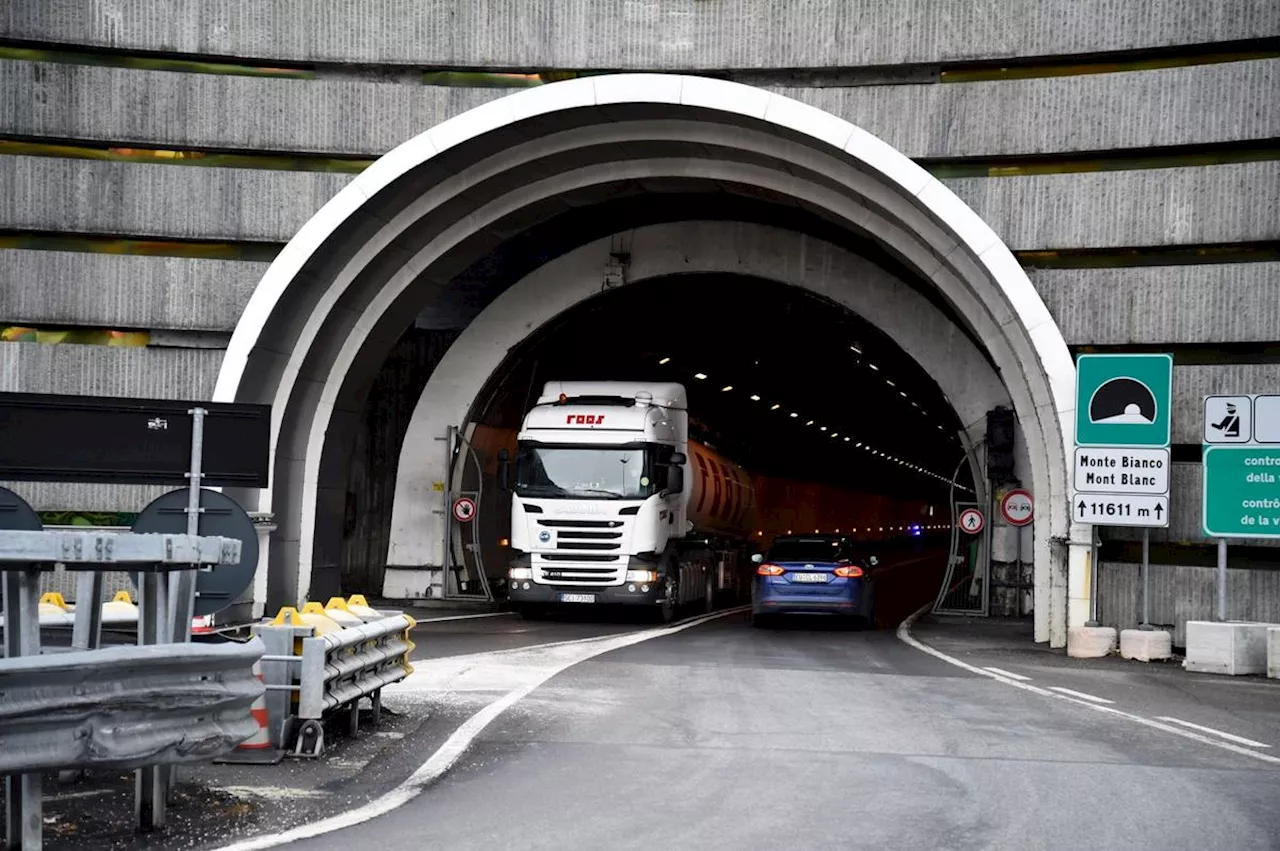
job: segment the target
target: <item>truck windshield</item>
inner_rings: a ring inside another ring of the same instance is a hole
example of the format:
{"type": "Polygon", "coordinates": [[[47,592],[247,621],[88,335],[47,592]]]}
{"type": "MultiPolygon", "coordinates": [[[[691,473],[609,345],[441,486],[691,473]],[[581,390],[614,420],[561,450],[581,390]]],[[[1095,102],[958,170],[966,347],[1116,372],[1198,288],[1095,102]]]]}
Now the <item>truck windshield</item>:
{"type": "Polygon", "coordinates": [[[539,498],[645,499],[665,484],[654,480],[654,449],[643,445],[619,447],[555,447],[522,445],[518,451],[515,490],[518,496],[539,498]]]}

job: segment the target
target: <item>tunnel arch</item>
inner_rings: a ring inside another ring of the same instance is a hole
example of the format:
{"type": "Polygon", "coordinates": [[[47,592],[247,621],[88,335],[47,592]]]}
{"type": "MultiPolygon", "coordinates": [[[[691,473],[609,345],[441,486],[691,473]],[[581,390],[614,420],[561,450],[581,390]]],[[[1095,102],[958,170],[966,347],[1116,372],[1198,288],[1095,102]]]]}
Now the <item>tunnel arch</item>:
{"type": "Polygon", "coordinates": [[[567,205],[592,203],[621,191],[662,191],[672,182],[691,182],[711,192],[768,191],[880,242],[943,295],[998,369],[1016,411],[1040,505],[1036,521],[1036,638],[1063,645],[1066,627],[1083,621],[1085,529],[1071,522],[1067,500],[1067,454],[1072,435],[1074,365],[1056,325],[1015,259],[993,231],[942,184],[891,147],[842,119],[779,95],[744,85],[689,76],[622,74],[572,80],[518,92],[464,113],[407,141],[365,170],[317,213],[278,255],[255,291],[233,335],[215,389],[215,401],[257,401],[273,405],[270,487],[238,496],[252,507],[277,515],[269,554],[275,598],[305,597],[312,567],[332,555],[317,550],[316,519],[341,513],[343,458],[363,388],[414,311],[447,294],[454,274],[519,230],[567,205]]]}
{"type": "MultiPolygon", "coordinates": [[[[676,276],[723,272],[769,280],[820,295],[863,318],[894,339],[934,379],[961,422],[966,446],[983,438],[986,412],[997,405],[1010,405],[1010,397],[991,363],[955,323],[909,285],[865,258],[827,242],[794,231],[753,223],[726,221],[681,221],[641,228],[625,233],[629,262],[626,286],[642,286],[649,281],[676,276]]],[[[484,386],[512,351],[565,312],[601,296],[600,276],[621,233],[594,240],[535,269],[502,292],[470,322],[432,372],[414,410],[399,459],[388,565],[442,564],[444,525],[432,495],[432,482],[447,480],[447,461],[433,443],[447,428],[471,423],[484,386]]],[[[974,481],[982,482],[982,472],[974,469],[974,481]]]]}

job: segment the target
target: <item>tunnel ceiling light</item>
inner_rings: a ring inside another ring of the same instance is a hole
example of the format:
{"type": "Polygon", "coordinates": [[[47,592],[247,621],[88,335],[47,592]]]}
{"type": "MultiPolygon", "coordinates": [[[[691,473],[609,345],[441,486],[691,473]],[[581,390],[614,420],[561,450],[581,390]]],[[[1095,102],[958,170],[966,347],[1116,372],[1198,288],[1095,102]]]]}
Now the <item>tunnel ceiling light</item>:
{"type": "Polygon", "coordinates": [[[758,395],[754,395],[754,394],[749,397],[753,401],[760,401],[761,399],[762,398],[758,395]]]}
{"type": "Polygon", "coordinates": [[[805,423],[806,426],[810,426],[814,424],[814,422],[815,421],[811,420],[805,423]]]}
{"type": "Polygon", "coordinates": [[[886,382],[888,386],[892,387],[896,387],[896,383],[891,380],[886,378],[886,382]]]}
{"type": "Polygon", "coordinates": [[[858,354],[862,354],[862,350],[858,346],[850,344],[850,350],[858,354]]]}
{"type": "Polygon", "coordinates": [[[903,391],[899,391],[900,394],[903,398],[907,398],[907,394],[903,391]]]}
{"type": "Polygon", "coordinates": [[[770,410],[777,410],[781,407],[780,404],[775,404],[771,406],[770,410]]]}
{"type": "Polygon", "coordinates": [[[824,432],[828,430],[826,426],[820,426],[820,431],[824,431],[824,432]]]}
{"type": "Polygon", "coordinates": [[[840,435],[836,432],[832,432],[831,436],[833,439],[838,437],[840,435]]]}
{"type": "Polygon", "coordinates": [[[723,387],[721,392],[727,392],[732,390],[733,386],[731,385],[727,385],[723,387]]]}
{"type": "Polygon", "coordinates": [[[671,358],[669,357],[665,357],[661,359],[657,362],[661,365],[664,365],[670,362],[671,358]]]}
{"type": "Polygon", "coordinates": [[[796,418],[799,416],[797,412],[793,412],[789,414],[791,418],[796,418]]]}
{"type": "Polygon", "coordinates": [[[700,380],[705,380],[707,377],[707,375],[702,373],[695,373],[694,378],[700,380]]]}
{"type": "Polygon", "coordinates": [[[868,366],[874,371],[879,371],[879,369],[874,363],[868,362],[868,366]]]}

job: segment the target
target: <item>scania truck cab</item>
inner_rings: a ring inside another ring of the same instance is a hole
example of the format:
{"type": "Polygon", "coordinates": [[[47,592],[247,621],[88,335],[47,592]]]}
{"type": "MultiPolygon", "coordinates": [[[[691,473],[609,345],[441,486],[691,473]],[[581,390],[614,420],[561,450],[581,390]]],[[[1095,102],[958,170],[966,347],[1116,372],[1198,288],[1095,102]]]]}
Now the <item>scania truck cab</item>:
{"type": "Polygon", "coordinates": [[[521,425],[515,459],[502,457],[502,485],[512,493],[509,602],[526,617],[543,617],[552,606],[610,604],[647,607],[668,623],[683,605],[697,601],[710,611],[717,592],[729,585],[725,564],[746,563],[746,557],[708,535],[699,535],[689,518],[690,474],[687,398],[684,386],[674,383],[587,382],[549,382],[521,425]]]}

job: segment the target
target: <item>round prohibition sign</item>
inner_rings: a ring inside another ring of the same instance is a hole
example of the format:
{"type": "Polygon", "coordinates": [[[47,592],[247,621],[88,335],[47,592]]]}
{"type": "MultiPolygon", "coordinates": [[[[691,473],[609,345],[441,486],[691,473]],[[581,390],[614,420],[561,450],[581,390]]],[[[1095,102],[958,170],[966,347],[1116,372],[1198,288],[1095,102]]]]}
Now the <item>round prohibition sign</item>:
{"type": "Polygon", "coordinates": [[[1002,499],[1000,505],[1002,516],[1010,525],[1023,526],[1031,522],[1034,512],[1034,502],[1031,493],[1022,489],[1016,489],[1007,493],[1002,499]]]}
{"type": "Polygon", "coordinates": [[[473,500],[467,497],[463,497],[456,500],[452,508],[453,517],[459,522],[466,523],[471,521],[474,517],[476,513],[476,506],[473,500]]]}
{"type": "Polygon", "coordinates": [[[971,534],[976,534],[982,531],[985,525],[985,519],[981,511],[975,508],[966,508],[960,514],[958,520],[959,525],[962,531],[971,534]]]}

